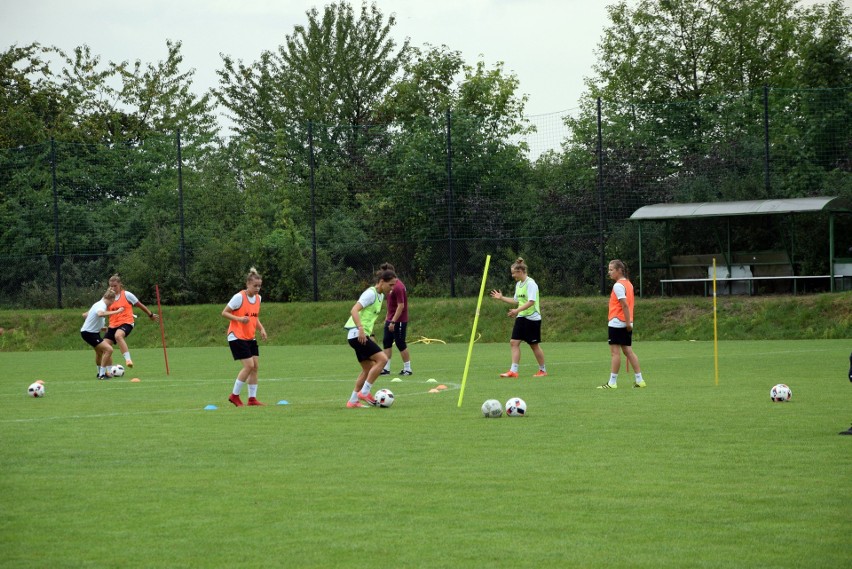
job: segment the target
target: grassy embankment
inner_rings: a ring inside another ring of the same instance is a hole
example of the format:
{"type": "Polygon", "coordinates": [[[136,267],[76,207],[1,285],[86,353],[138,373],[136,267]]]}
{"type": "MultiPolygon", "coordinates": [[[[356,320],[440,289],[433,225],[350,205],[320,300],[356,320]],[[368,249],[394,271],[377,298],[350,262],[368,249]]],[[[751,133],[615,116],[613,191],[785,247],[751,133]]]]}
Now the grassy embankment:
{"type": "MultiPolygon", "coordinates": [[[[852,292],[802,296],[720,297],[717,302],[719,340],[748,340],[837,339],[852,338],[852,292]]],[[[269,345],[333,344],[343,342],[342,324],[347,319],[351,301],[312,303],[264,304],[261,320],[269,332],[269,345]]],[[[0,310],[0,351],[31,351],[80,349],[85,346],[79,336],[83,308],[51,310],[0,310]]],[[[713,336],[713,299],[700,297],[637,299],[636,341],[674,340],[711,340],[713,336]]],[[[545,320],[543,332],[545,342],[585,341],[605,341],[606,298],[545,298],[542,308],[545,320]]],[[[409,331],[409,342],[424,337],[462,344],[469,340],[477,299],[429,299],[415,298],[410,300],[412,321],[409,331]]],[[[224,305],[168,306],[163,308],[167,346],[193,347],[222,346],[225,340],[226,321],[219,315],[224,305]]],[[[480,343],[505,342],[510,337],[511,321],[505,316],[508,305],[485,298],[481,310],[478,329],[480,343]]],[[[140,314],[138,325],[130,338],[131,348],[160,347],[161,341],[160,328],[140,314]]]]}

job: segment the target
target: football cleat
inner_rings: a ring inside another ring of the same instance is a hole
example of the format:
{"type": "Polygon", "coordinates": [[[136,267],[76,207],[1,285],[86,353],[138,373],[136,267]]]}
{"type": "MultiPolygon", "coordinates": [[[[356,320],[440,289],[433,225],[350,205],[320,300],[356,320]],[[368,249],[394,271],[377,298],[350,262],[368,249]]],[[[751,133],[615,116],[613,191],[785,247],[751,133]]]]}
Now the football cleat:
{"type": "Polygon", "coordinates": [[[367,403],[372,406],[375,406],[377,403],[374,397],[370,394],[365,395],[359,392],[357,396],[359,400],[367,403]]]}

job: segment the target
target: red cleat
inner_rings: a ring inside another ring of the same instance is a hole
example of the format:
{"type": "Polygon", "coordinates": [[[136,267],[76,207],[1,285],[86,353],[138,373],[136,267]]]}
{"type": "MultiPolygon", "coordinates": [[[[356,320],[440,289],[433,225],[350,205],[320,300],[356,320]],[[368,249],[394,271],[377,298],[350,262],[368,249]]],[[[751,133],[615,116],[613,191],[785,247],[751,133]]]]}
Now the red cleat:
{"type": "Polygon", "coordinates": [[[266,405],[261,402],[255,397],[249,397],[247,404],[249,406],[262,406],[266,405]]]}
{"type": "Polygon", "coordinates": [[[357,396],[359,400],[364,402],[374,407],[377,403],[374,397],[370,394],[364,395],[359,392],[357,396]]]}
{"type": "Polygon", "coordinates": [[[546,371],[539,370],[538,372],[533,375],[533,377],[545,377],[548,375],[546,371]]]}
{"type": "Polygon", "coordinates": [[[244,405],[239,395],[236,395],[232,393],[228,398],[228,402],[229,401],[237,407],[240,407],[245,406],[244,405]]]}
{"type": "Polygon", "coordinates": [[[518,377],[518,373],[510,370],[510,371],[505,372],[500,374],[500,377],[505,378],[516,378],[518,377]]]}

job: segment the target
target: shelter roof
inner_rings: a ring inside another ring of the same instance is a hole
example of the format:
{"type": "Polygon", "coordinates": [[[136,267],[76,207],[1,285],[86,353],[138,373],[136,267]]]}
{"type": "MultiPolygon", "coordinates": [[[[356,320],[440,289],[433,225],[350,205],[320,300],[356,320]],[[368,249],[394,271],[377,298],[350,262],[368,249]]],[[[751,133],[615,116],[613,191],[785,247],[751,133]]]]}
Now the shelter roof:
{"type": "Polygon", "coordinates": [[[759,215],[828,211],[852,213],[852,200],[838,197],[809,197],[805,198],[777,199],[723,202],[683,203],[664,203],[645,206],[638,209],[630,216],[630,220],[657,220],[730,216],[759,215]]]}

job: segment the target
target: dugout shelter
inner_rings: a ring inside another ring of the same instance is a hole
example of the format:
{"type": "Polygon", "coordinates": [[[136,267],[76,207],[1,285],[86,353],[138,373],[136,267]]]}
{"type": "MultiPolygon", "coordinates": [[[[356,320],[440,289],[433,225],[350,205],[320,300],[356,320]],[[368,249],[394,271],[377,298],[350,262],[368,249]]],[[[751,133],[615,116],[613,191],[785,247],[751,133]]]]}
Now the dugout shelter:
{"type": "Polygon", "coordinates": [[[757,286],[787,284],[794,294],[809,283],[828,281],[831,292],[840,287],[845,289],[852,280],[852,251],[842,248],[840,253],[848,256],[837,256],[835,249],[835,227],[837,215],[852,215],[852,200],[838,197],[807,197],[802,198],[693,203],[659,203],[638,208],[629,219],[638,223],[639,295],[643,292],[644,272],[648,270],[665,271],[665,277],[660,279],[661,294],[665,295],[667,286],[672,293],[676,287],[703,285],[706,295],[713,280],[713,262],[715,261],[716,281],[723,285],[723,294],[753,294],[757,286]],[[828,237],[829,275],[800,275],[793,229],[793,220],[797,215],[828,213],[828,237]],[[772,216],[787,216],[789,229],[783,237],[784,246],[778,249],[762,251],[732,251],[732,221],[744,216],[765,216],[769,222],[772,216]],[[715,221],[717,252],[705,254],[678,255],[677,245],[670,242],[669,224],[674,221],[702,220],[715,221]],[[664,223],[664,251],[654,260],[648,260],[643,244],[643,231],[648,223],[664,223]]]}

